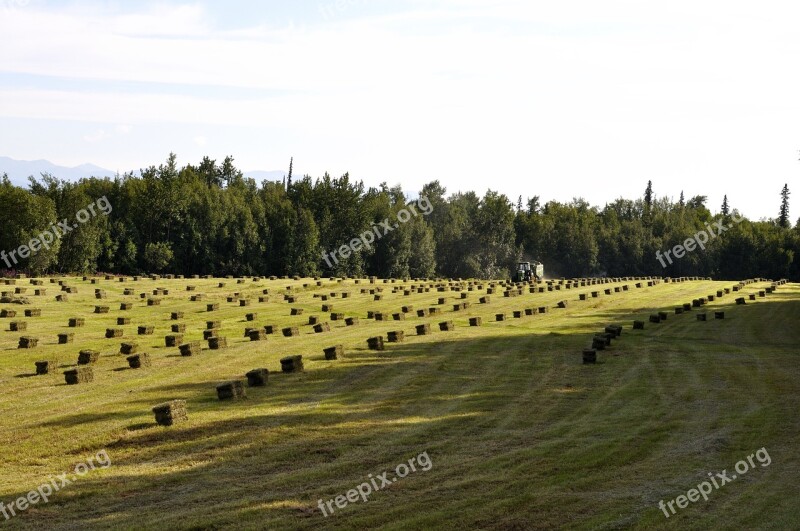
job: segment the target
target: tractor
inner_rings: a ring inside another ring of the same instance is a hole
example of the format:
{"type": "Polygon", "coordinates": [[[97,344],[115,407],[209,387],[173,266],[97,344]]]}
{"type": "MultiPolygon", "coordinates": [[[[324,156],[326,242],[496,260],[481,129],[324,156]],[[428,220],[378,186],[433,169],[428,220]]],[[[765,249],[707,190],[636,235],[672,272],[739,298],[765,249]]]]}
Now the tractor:
{"type": "Polygon", "coordinates": [[[516,282],[534,281],[538,282],[543,280],[544,276],[543,265],[541,262],[535,261],[533,262],[519,262],[517,268],[514,280],[516,282]]]}

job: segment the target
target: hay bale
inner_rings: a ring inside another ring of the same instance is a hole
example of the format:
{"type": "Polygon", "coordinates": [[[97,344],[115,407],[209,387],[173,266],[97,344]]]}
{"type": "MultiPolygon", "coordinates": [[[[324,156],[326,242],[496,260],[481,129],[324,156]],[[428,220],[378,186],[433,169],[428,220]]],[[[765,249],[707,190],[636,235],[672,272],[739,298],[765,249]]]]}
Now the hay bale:
{"type": "Polygon", "coordinates": [[[750,294],[749,296],[749,300],[753,301],[756,300],[756,294],[750,294]]]}
{"type": "Polygon", "coordinates": [[[258,314],[256,313],[248,313],[245,315],[246,321],[253,321],[257,319],[258,318],[258,314]]]}
{"type": "Polygon", "coordinates": [[[217,395],[219,400],[228,400],[246,398],[246,392],[242,381],[236,380],[222,383],[216,386],[217,395]]]}
{"type": "Polygon", "coordinates": [[[453,331],[454,329],[454,325],[453,321],[449,320],[448,321],[444,321],[439,323],[440,332],[441,331],[453,331]]]}
{"type": "Polygon", "coordinates": [[[55,300],[58,302],[68,302],[68,298],[67,296],[63,294],[58,294],[60,295],[56,295],[55,300]]]}
{"type": "Polygon", "coordinates": [[[321,311],[324,312],[328,313],[333,311],[333,305],[331,304],[323,304],[321,307],[321,311]]]}
{"type": "Polygon", "coordinates": [[[651,314],[649,317],[649,321],[652,323],[660,323],[661,321],[660,315],[658,314],[651,314]]]}
{"type": "Polygon", "coordinates": [[[634,320],[633,325],[633,329],[637,330],[642,330],[645,328],[644,325],[644,321],[636,320],[634,320]]]}
{"type": "Polygon", "coordinates": [[[663,311],[659,311],[658,314],[660,318],[661,321],[663,321],[667,320],[668,314],[667,312],[663,311]]]}
{"type": "Polygon", "coordinates": [[[579,294],[579,300],[584,301],[588,300],[586,299],[588,298],[586,293],[583,293],[579,294]]]}
{"type": "Polygon", "coordinates": [[[178,347],[181,355],[186,357],[195,355],[200,353],[202,349],[200,341],[193,341],[182,344],[178,347]]]}
{"type": "Polygon", "coordinates": [[[429,310],[424,308],[422,309],[417,310],[417,316],[420,317],[427,317],[429,314],[429,310]]]}
{"type": "Polygon", "coordinates": [[[333,321],[340,321],[345,319],[344,314],[345,313],[339,312],[331,312],[330,315],[330,319],[333,321]]]}
{"type": "Polygon", "coordinates": [[[698,321],[706,321],[707,319],[707,314],[705,313],[700,313],[696,315],[698,321]]]}
{"type": "Polygon", "coordinates": [[[126,357],[126,361],[127,360],[131,369],[146,368],[151,366],[151,361],[148,353],[138,353],[126,357]]]}
{"type": "Polygon", "coordinates": [[[93,381],[93,371],[91,367],[77,367],[77,368],[65,371],[64,374],[65,380],[68,385],[74,385],[82,383],[89,383],[93,381]]]}
{"type": "Polygon", "coordinates": [[[346,326],[353,326],[358,324],[359,322],[359,318],[357,317],[349,317],[345,319],[346,326]]]}
{"type": "Polygon", "coordinates": [[[118,317],[115,323],[119,326],[127,325],[131,323],[131,318],[125,317],[118,317]]]}
{"type": "Polygon", "coordinates": [[[685,303],[684,302],[683,307],[684,312],[688,312],[692,311],[692,307],[693,307],[692,303],[685,303]]]}
{"type": "Polygon", "coordinates": [[[289,373],[296,372],[300,372],[304,370],[302,355],[294,355],[285,357],[280,360],[282,372],[289,373]]]}
{"type": "Polygon", "coordinates": [[[735,301],[737,305],[745,305],[746,303],[746,301],[744,297],[740,297],[735,299],[735,301]]]}
{"type": "Polygon", "coordinates": [[[262,329],[252,329],[247,333],[247,337],[252,341],[260,341],[267,340],[267,336],[266,332],[262,329]]]}
{"type": "Polygon", "coordinates": [[[27,317],[40,317],[41,315],[41,309],[25,309],[23,314],[27,317]]]}
{"type": "Polygon", "coordinates": [[[269,370],[265,368],[257,368],[251,370],[246,373],[247,383],[248,387],[261,387],[265,386],[268,380],[269,370]]]}
{"type": "Polygon", "coordinates": [[[95,350],[86,349],[79,351],[77,363],[79,365],[88,365],[97,362],[100,356],[100,352],[95,350]]]}
{"type": "Polygon", "coordinates": [[[562,309],[567,308],[567,304],[568,304],[566,300],[562,300],[557,303],[557,307],[562,309]]]}
{"type": "Polygon", "coordinates": [[[401,309],[403,313],[410,313],[414,311],[414,307],[411,305],[406,305],[401,307],[401,309]]]}
{"type": "Polygon", "coordinates": [[[72,343],[74,340],[74,333],[70,332],[68,333],[59,333],[58,336],[58,344],[63,344],[72,343]]]}
{"type": "Polygon", "coordinates": [[[179,422],[184,422],[188,420],[185,400],[174,400],[157,405],[152,408],[155,418],[156,423],[163,426],[170,426],[179,422]]]}
{"type": "Polygon", "coordinates": [[[336,345],[334,346],[323,349],[324,355],[326,360],[336,360],[344,356],[343,345],[336,345]]]}
{"type": "Polygon", "coordinates": [[[524,314],[525,313],[521,310],[516,310],[512,312],[514,318],[522,318],[524,314]]]}
{"type": "Polygon", "coordinates": [[[608,334],[613,334],[614,337],[618,337],[621,335],[622,331],[622,326],[618,325],[609,325],[604,328],[604,332],[608,334]]]}
{"type": "Polygon", "coordinates": [[[431,331],[430,324],[426,323],[423,323],[415,326],[417,335],[430,335],[431,331]]]}
{"type": "Polygon", "coordinates": [[[491,298],[487,295],[479,298],[479,303],[482,304],[486,304],[490,303],[491,298]]]}
{"type": "Polygon", "coordinates": [[[374,350],[384,350],[384,344],[382,335],[376,337],[368,338],[367,343],[369,349],[374,350]]]}
{"type": "Polygon", "coordinates": [[[165,347],[175,347],[179,345],[183,342],[183,334],[171,334],[165,336],[165,347]]]}
{"type": "Polygon", "coordinates": [[[266,334],[274,334],[275,330],[275,325],[265,325],[263,328],[266,334]]]}
{"type": "Polygon", "coordinates": [[[404,331],[400,330],[395,331],[391,331],[387,332],[387,336],[388,342],[404,342],[404,331]]]}
{"type": "Polygon", "coordinates": [[[715,311],[714,313],[715,319],[724,319],[725,317],[725,312],[723,311],[715,311]]]}
{"type": "Polygon", "coordinates": [[[37,346],[38,342],[38,338],[27,336],[21,336],[18,343],[18,348],[21,349],[33,348],[37,346]]]}
{"type": "Polygon", "coordinates": [[[536,314],[538,310],[537,308],[527,308],[524,310],[526,316],[531,316],[536,314]]]}
{"type": "Polygon", "coordinates": [[[27,322],[23,321],[13,321],[9,323],[9,331],[14,331],[19,332],[28,330],[27,329],[27,322]]]}
{"type": "Polygon", "coordinates": [[[147,306],[157,306],[161,305],[161,299],[153,298],[148,298],[147,302],[147,306]]]}
{"type": "Polygon", "coordinates": [[[681,306],[674,308],[674,313],[677,315],[681,314],[684,312],[684,308],[681,306]]]}
{"type": "Polygon", "coordinates": [[[215,311],[219,310],[219,303],[211,303],[206,306],[208,312],[215,311]]]}
{"type": "Polygon", "coordinates": [[[469,325],[474,327],[483,325],[482,324],[482,319],[480,316],[470,317],[469,320],[469,325]]]}
{"type": "Polygon", "coordinates": [[[548,308],[544,306],[538,308],[538,313],[543,314],[548,312],[548,308]]]}
{"type": "Polygon", "coordinates": [[[315,333],[319,333],[326,332],[330,331],[330,326],[328,322],[317,323],[313,328],[315,333]]]}
{"type": "Polygon", "coordinates": [[[170,316],[171,320],[180,320],[184,318],[184,312],[178,311],[174,312],[171,312],[170,316]]]}
{"type": "Polygon", "coordinates": [[[35,361],[36,375],[45,375],[53,372],[57,369],[58,363],[56,360],[46,360],[42,361],[35,361]]]}
{"type": "Polygon", "coordinates": [[[214,336],[207,339],[210,350],[216,350],[220,349],[227,348],[227,341],[226,337],[218,336],[214,336]]]}
{"type": "Polygon", "coordinates": [[[171,324],[171,332],[176,333],[185,333],[186,329],[186,324],[182,323],[171,324]]]}
{"type": "Polygon", "coordinates": [[[304,311],[302,308],[292,308],[290,312],[290,315],[294,316],[298,315],[302,315],[304,311]]]}
{"type": "Polygon", "coordinates": [[[592,344],[591,348],[597,350],[604,350],[607,345],[607,343],[606,338],[598,336],[594,336],[592,340],[592,344]]]}
{"type": "Polygon", "coordinates": [[[154,332],[154,326],[150,325],[141,325],[137,327],[137,331],[138,335],[152,335],[154,332]]]}
{"type": "Polygon", "coordinates": [[[190,296],[190,301],[194,302],[201,301],[205,299],[205,294],[200,293],[202,294],[197,294],[190,296]]]}
{"type": "Polygon", "coordinates": [[[584,349],[582,353],[583,364],[595,364],[597,360],[597,355],[595,349],[584,349]]]}
{"type": "Polygon", "coordinates": [[[120,349],[120,353],[124,355],[128,355],[136,353],[138,350],[138,343],[132,342],[122,342],[120,349]]]}
{"type": "Polygon", "coordinates": [[[405,320],[406,316],[405,313],[401,312],[397,312],[399,313],[393,313],[392,316],[395,321],[405,320]]]}
{"type": "Polygon", "coordinates": [[[388,315],[383,312],[374,312],[374,319],[377,321],[383,321],[388,320],[388,315]]]}
{"type": "Polygon", "coordinates": [[[251,300],[249,299],[239,299],[239,306],[242,307],[250,306],[251,302],[251,300]]]}
{"type": "Polygon", "coordinates": [[[373,296],[373,300],[376,301],[381,301],[382,299],[382,295],[378,294],[376,294],[373,296]]]}
{"type": "Polygon", "coordinates": [[[125,302],[121,303],[120,304],[120,310],[122,311],[131,310],[133,307],[133,303],[125,302]]]}

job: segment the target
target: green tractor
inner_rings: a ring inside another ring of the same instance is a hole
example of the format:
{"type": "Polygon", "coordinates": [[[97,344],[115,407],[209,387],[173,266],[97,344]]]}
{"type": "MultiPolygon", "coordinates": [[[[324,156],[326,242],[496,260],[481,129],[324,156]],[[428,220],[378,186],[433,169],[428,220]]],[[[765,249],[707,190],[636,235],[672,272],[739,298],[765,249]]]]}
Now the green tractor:
{"type": "Polygon", "coordinates": [[[534,281],[539,282],[544,279],[543,263],[536,261],[533,262],[519,262],[516,271],[514,281],[517,282],[534,281]]]}

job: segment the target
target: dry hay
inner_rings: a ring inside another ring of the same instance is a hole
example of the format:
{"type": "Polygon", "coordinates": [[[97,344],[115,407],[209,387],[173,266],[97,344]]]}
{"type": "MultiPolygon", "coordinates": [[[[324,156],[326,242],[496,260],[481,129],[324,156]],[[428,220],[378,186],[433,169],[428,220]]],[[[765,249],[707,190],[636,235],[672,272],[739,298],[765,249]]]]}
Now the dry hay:
{"type": "Polygon", "coordinates": [[[36,309],[33,308],[29,309],[25,309],[23,314],[27,317],[40,317],[41,315],[41,309],[36,309]]]}
{"type": "Polygon", "coordinates": [[[621,335],[622,331],[622,326],[618,325],[609,325],[604,328],[604,332],[608,334],[613,334],[614,337],[618,337],[621,335]]]}
{"type": "Polygon", "coordinates": [[[147,306],[156,306],[161,305],[161,299],[153,298],[148,298],[147,302],[147,306]]]}
{"type": "Polygon", "coordinates": [[[192,341],[180,345],[179,350],[181,355],[186,357],[198,354],[201,352],[201,343],[198,341],[192,341]]]}
{"type": "Polygon", "coordinates": [[[417,310],[417,316],[420,317],[427,317],[429,314],[429,310],[427,309],[421,309],[417,310]]]}
{"type": "Polygon", "coordinates": [[[740,298],[736,298],[736,304],[739,305],[745,305],[746,303],[746,301],[744,297],[738,297],[740,298]]]}
{"type": "Polygon", "coordinates": [[[207,304],[207,308],[206,306],[208,312],[215,311],[219,310],[219,303],[210,303],[212,304],[207,304]]]}
{"type": "Polygon", "coordinates": [[[208,344],[210,349],[215,350],[227,348],[227,338],[220,336],[216,336],[208,338],[208,344]]]}
{"type": "Polygon", "coordinates": [[[277,325],[265,325],[263,328],[266,334],[273,334],[275,331],[275,326],[277,325]]]}
{"type": "Polygon", "coordinates": [[[536,314],[538,310],[538,308],[527,308],[525,309],[525,313],[527,316],[531,316],[536,314]]]}
{"type": "Polygon", "coordinates": [[[649,317],[649,321],[652,323],[659,323],[661,322],[661,318],[659,314],[651,314],[649,317]]]}
{"type": "Polygon", "coordinates": [[[176,333],[184,333],[186,330],[186,324],[182,323],[171,324],[171,332],[176,333]]]}
{"type": "Polygon", "coordinates": [[[152,335],[154,332],[154,326],[152,325],[141,325],[137,327],[137,331],[138,335],[152,335]]]}
{"type": "Polygon", "coordinates": [[[261,387],[265,386],[268,380],[269,371],[265,368],[257,368],[251,370],[246,373],[247,383],[248,387],[261,387]]]}
{"type": "Polygon", "coordinates": [[[88,365],[97,362],[100,356],[100,352],[95,350],[86,349],[79,351],[77,363],[79,365],[88,365]]]}
{"type": "Polygon", "coordinates": [[[41,361],[35,361],[36,373],[38,375],[45,375],[55,371],[57,369],[58,363],[56,360],[45,360],[41,361]]]}
{"type": "Polygon", "coordinates": [[[404,331],[400,330],[395,331],[391,331],[387,332],[387,336],[388,342],[404,342],[404,331]]]}
{"type": "Polygon", "coordinates": [[[105,338],[118,338],[123,336],[125,331],[121,328],[107,328],[105,334],[105,338]]]}
{"type": "Polygon", "coordinates": [[[93,381],[93,369],[90,367],[77,367],[77,368],[65,371],[64,374],[65,380],[68,385],[73,385],[83,383],[88,383],[93,381]]]}
{"type": "Polygon", "coordinates": [[[714,313],[715,319],[724,319],[725,317],[725,312],[723,311],[715,311],[714,313]]]}
{"type": "Polygon", "coordinates": [[[590,348],[597,350],[604,350],[607,345],[606,338],[598,336],[594,336],[592,340],[592,347],[590,348]]]}
{"type": "Polygon", "coordinates": [[[294,316],[298,315],[302,315],[304,311],[302,308],[292,308],[290,312],[290,315],[294,316]]]}
{"type": "Polygon", "coordinates": [[[381,351],[384,350],[384,344],[382,336],[372,337],[367,339],[368,348],[372,350],[377,350],[381,351]]]}
{"type": "Polygon", "coordinates": [[[637,330],[642,330],[645,328],[644,323],[644,321],[638,320],[634,320],[633,323],[633,329],[637,330]]]}
{"type": "Polygon", "coordinates": [[[19,338],[18,347],[20,349],[24,349],[33,348],[37,346],[38,342],[38,338],[33,337],[29,336],[23,336],[19,338]]]}
{"type": "Polygon", "coordinates": [[[502,313],[498,313],[495,317],[497,322],[501,321],[505,321],[507,317],[506,318],[506,314],[502,313]]]}
{"type": "Polygon", "coordinates": [[[262,329],[254,329],[249,332],[248,336],[251,341],[258,341],[267,340],[267,333],[262,329]]]}
{"type": "Polygon", "coordinates": [[[178,311],[176,312],[171,312],[170,317],[171,320],[180,320],[184,318],[184,312],[178,311]]]}
{"type": "Polygon", "coordinates": [[[97,314],[104,314],[109,312],[110,308],[107,306],[95,306],[94,313],[97,314]]]}
{"type": "Polygon", "coordinates": [[[328,322],[323,322],[315,325],[314,325],[313,329],[315,333],[319,333],[326,332],[330,331],[330,326],[328,322]]]}
{"type": "Polygon", "coordinates": [[[170,426],[179,422],[184,422],[188,420],[188,417],[185,400],[174,400],[157,405],[151,409],[154,414],[156,423],[163,426],[170,426]]]}
{"type": "Polygon", "coordinates": [[[239,306],[242,307],[250,306],[251,302],[251,300],[249,299],[239,299],[239,306]]]}
{"type": "Polygon", "coordinates": [[[705,313],[701,313],[697,314],[697,320],[700,321],[706,321],[707,319],[707,314],[705,313]]]}
{"type": "Polygon", "coordinates": [[[522,310],[514,310],[512,313],[513,317],[516,318],[522,318],[524,315],[524,311],[522,310]]]}
{"type": "Polygon", "coordinates": [[[344,314],[345,313],[337,312],[334,312],[330,313],[330,319],[333,321],[338,321],[343,320],[345,319],[344,314]]]}
{"type": "Polygon", "coordinates": [[[282,372],[289,373],[296,372],[300,372],[304,370],[302,355],[294,355],[285,357],[280,360],[282,372]]]}
{"type": "Polygon", "coordinates": [[[583,364],[595,364],[597,360],[597,355],[595,349],[584,349],[582,354],[583,364]]]}
{"type": "Polygon", "coordinates": [[[183,342],[183,334],[171,334],[165,336],[165,347],[175,347],[179,345],[183,342]]]}
{"type": "Polygon", "coordinates": [[[417,335],[429,335],[431,332],[430,324],[426,323],[423,323],[415,326],[417,335]]]}
{"type": "Polygon", "coordinates": [[[125,317],[118,317],[116,322],[118,326],[127,325],[131,323],[131,318],[125,317]]]}
{"type": "Polygon", "coordinates": [[[661,321],[663,321],[667,320],[668,314],[667,312],[663,311],[659,311],[658,314],[660,318],[661,321]]]}
{"type": "Polygon", "coordinates": [[[448,321],[444,321],[439,323],[440,332],[441,331],[450,331],[454,330],[454,325],[453,321],[449,320],[448,321]]]}
{"type": "Polygon", "coordinates": [[[481,326],[482,324],[482,318],[478,316],[474,317],[470,317],[469,320],[469,325],[472,326],[481,326]]]}
{"type": "Polygon", "coordinates": [[[124,355],[128,355],[133,354],[137,352],[139,347],[138,343],[132,342],[122,342],[120,348],[120,353],[124,355]]]}
{"type": "Polygon", "coordinates": [[[399,313],[393,313],[392,316],[395,321],[405,320],[406,316],[406,314],[402,312],[397,312],[399,313]]]}
{"type": "Polygon", "coordinates": [[[557,303],[557,307],[562,309],[567,308],[567,304],[568,304],[566,300],[562,300],[557,303]]]}
{"type": "Polygon", "coordinates": [[[9,323],[9,331],[14,331],[19,332],[28,330],[27,329],[27,322],[23,321],[13,321],[9,323]]]}
{"type": "Polygon", "coordinates": [[[257,319],[258,318],[258,314],[256,313],[247,313],[245,316],[246,321],[253,321],[257,319]]]}
{"type": "Polygon", "coordinates": [[[126,361],[127,360],[131,369],[146,368],[151,366],[151,361],[148,353],[138,353],[126,357],[126,361]]]}
{"type": "Polygon", "coordinates": [[[336,345],[323,349],[324,355],[326,360],[336,360],[344,356],[344,351],[342,345],[336,345]]]}
{"type": "Polygon", "coordinates": [[[360,322],[358,317],[349,317],[345,319],[345,322],[346,326],[351,326],[356,325],[360,322]]]}
{"type": "Polygon", "coordinates": [[[58,344],[63,344],[72,343],[74,340],[74,333],[70,332],[68,333],[59,333],[58,336],[58,344]]]}

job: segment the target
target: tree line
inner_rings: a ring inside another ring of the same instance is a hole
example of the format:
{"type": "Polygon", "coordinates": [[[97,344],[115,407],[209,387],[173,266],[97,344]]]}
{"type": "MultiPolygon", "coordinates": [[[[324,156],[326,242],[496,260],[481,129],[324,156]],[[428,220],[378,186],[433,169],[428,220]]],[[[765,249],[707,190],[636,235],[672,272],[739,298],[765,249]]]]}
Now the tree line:
{"type": "Polygon", "coordinates": [[[661,276],[710,276],[722,279],[760,277],[800,279],[796,255],[800,249],[800,225],[789,222],[789,189],[784,186],[776,219],[753,221],[742,218],[725,197],[720,213],[712,214],[703,195],[676,201],[656,195],[650,182],[640,199],[618,199],[599,208],[579,198],[566,203],[519,197],[515,204],[505,195],[489,190],[482,197],[473,192],[448,193],[438,181],[428,183],[418,192],[431,206],[428,214],[414,216],[380,237],[333,262],[324,256],[386,220],[394,220],[407,204],[407,196],[400,186],[368,187],[346,175],[293,178],[291,170],[283,182],[246,179],[229,156],[219,163],[206,157],[198,164],[178,167],[174,153],[163,164],[113,178],[86,178],[74,183],[47,174],[31,179],[28,188],[13,186],[5,175],[0,184],[0,250],[14,250],[103,196],[113,208],[107,215],[98,215],[60,235],[56,241],[14,264],[0,262],[0,267],[37,274],[102,272],[113,273],[171,272],[180,274],[420,277],[507,278],[519,260],[544,262],[547,277],[656,275],[661,276]],[[712,232],[702,248],[665,263],[656,254],[678,246],[701,231],[712,232]]]}

